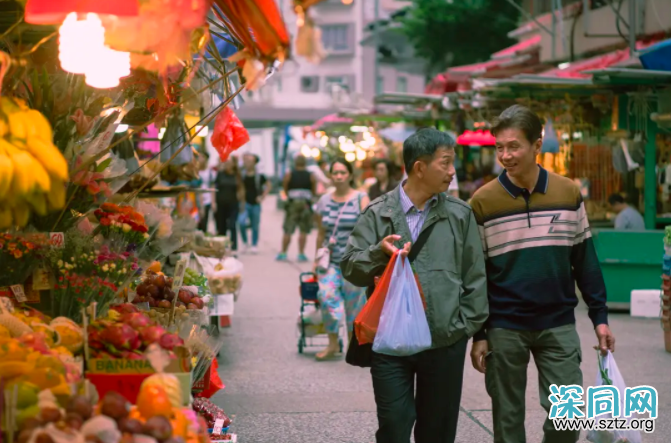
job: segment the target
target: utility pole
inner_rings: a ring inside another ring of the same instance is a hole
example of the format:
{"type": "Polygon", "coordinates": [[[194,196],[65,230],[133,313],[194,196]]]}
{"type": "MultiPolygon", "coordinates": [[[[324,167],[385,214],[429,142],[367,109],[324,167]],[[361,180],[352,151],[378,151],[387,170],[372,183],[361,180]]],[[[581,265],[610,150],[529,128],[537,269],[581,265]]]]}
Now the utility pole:
{"type": "Polygon", "coordinates": [[[379,0],[374,0],[374,25],[373,29],[374,45],[374,61],[373,59],[374,66],[373,70],[374,80],[374,97],[383,91],[378,91],[379,80],[378,82],[379,74],[379,33],[378,28],[380,15],[379,12],[379,0]]]}

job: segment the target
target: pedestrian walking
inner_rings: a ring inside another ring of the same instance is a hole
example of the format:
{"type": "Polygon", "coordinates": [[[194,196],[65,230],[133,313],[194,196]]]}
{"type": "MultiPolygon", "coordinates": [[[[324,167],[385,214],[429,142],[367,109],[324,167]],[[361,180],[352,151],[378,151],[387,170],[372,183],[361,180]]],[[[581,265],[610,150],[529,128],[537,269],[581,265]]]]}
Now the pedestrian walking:
{"type": "Polygon", "coordinates": [[[342,273],[346,280],[357,286],[372,286],[376,276],[380,276],[394,252],[400,247],[402,255],[407,256],[422,232],[428,231],[428,238],[417,254],[413,264],[426,301],[426,315],[431,333],[432,345],[430,349],[407,357],[389,356],[373,352],[370,364],[379,426],[376,436],[377,443],[409,443],[413,428],[416,443],[451,443],[455,441],[468,339],[481,328],[487,317],[486,280],[482,247],[474,215],[468,204],[445,194],[454,175],[454,142],[447,134],[432,128],[424,128],[410,136],[403,144],[403,158],[408,177],[402,184],[375,201],[364,211],[350,237],[341,264],[342,273]]]}
{"type": "Polygon", "coordinates": [[[250,253],[254,254],[258,253],[258,246],[260,226],[261,204],[271,189],[270,183],[264,175],[259,173],[256,169],[260,159],[257,155],[248,153],[243,155],[243,182],[245,190],[245,195],[244,208],[240,218],[240,231],[245,250],[249,247],[247,230],[250,228],[252,232],[250,253]]]}
{"type": "Polygon", "coordinates": [[[217,190],[216,201],[216,220],[217,230],[219,235],[229,235],[232,251],[237,251],[237,218],[240,210],[240,206],[245,200],[245,190],[236,157],[231,156],[227,161],[221,164],[215,180],[215,185],[217,190]]]}
{"type": "MultiPolygon", "coordinates": [[[[200,194],[200,218],[198,229],[204,232],[208,231],[209,218],[210,216],[212,206],[213,192],[204,192],[200,194]]],[[[204,189],[211,189],[214,184],[216,174],[214,170],[208,166],[209,156],[207,153],[203,153],[200,162],[200,168],[199,175],[201,182],[200,187],[204,189]]]]}
{"type": "Polygon", "coordinates": [[[398,184],[392,179],[393,163],[386,159],[381,159],[376,162],[374,172],[375,170],[375,182],[369,187],[368,194],[371,201],[388,192],[395,188],[398,184]]]}
{"type": "Polygon", "coordinates": [[[331,164],[330,171],[334,187],[333,191],[322,196],[315,206],[318,230],[315,259],[315,270],[318,276],[319,288],[318,295],[325,327],[329,340],[328,347],[316,355],[317,360],[326,360],[334,357],[339,350],[339,329],[344,316],[348,334],[353,330],[353,322],[365,303],[365,288],[357,287],[344,279],[339,265],[349,238],[360,215],[369,202],[368,195],[354,188],[352,164],[340,157],[331,164]]]}
{"type": "Polygon", "coordinates": [[[298,262],[307,262],[308,258],[305,254],[305,249],[307,237],[311,231],[313,223],[313,218],[312,205],[316,190],[316,181],[313,175],[306,169],[307,161],[304,156],[298,155],[295,159],[295,168],[285,176],[283,182],[283,187],[287,198],[285,218],[283,227],[282,249],[275,260],[282,261],[287,260],[287,254],[293,233],[298,229],[299,231],[299,238],[298,245],[299,249],[298,262]]]}
{"type": "MultiPolygon", "coordinates": [[[[525,443],[525,393],[527,382],[527,368],[532,354],[539,374],[540,405],[549,413],[551,408],[550,385],[582,385],[581,358],[581,344],[576,330],[574,310],[578,303],[575,289],[576,283],[587,305],[601,351],[614,350],[615,340],[608,326],[605,287],[580,190],[571,180],[543,169],[536,161],[541,150],[543,126],[539,117],[526,107],[515,105],[502,112],[491,130],[496,139],[497,158],[505,169],[496,180],[491,181],[476,191],[471,202],[481,232],[486,259],[490,315],[485,328],[476,335],[471,353],[472,365],[485,375],[486,387],[492,401],[495,443],[525,443]]],[[[544,442],[571,443],[578,441],[579,431],[556,431],[549,417],[544,424],[544,442]]]]}

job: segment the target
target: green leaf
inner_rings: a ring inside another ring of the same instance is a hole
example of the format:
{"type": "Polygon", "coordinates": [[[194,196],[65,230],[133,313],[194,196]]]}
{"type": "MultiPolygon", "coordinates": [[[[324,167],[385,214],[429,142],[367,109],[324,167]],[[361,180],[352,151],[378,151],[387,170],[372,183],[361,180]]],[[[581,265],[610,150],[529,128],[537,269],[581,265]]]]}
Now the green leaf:
{"type": "Polygon", "coordinates": [[[112,160],[112,158],[109,158],[98,164],[96,168],[96,172],[102,172],[111,164],[112,160]]]}

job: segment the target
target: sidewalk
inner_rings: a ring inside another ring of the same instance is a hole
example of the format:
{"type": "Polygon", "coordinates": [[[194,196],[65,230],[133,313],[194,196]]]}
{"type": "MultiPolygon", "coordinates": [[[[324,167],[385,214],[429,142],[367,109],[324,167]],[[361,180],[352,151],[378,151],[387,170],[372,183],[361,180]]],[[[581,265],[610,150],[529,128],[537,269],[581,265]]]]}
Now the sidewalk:
{"type": "MultiPolygon", "coordinates": [[[[369,370],[348,366],[344,361],[316,362],[313,356],[321,347],[308,348],[303,355],[298,355],[296,321],[299,307],[298,274],[310,270],[311,264],[296,264],[297,249],[295,241],[289,253],[290,262],[278,263],[274,259],[280,248],[283,213],[275,209],[275,201],[272,197],[265,202],[262,215],[261,238],[258,255],[240,255],[245,267],[244,287],[236,305],[231,328],[224,330],[225,341],[220,360],[220,374],[226,388],[212,399],[233,417],[233,431],[241,443],[330,443],[334,442],[363,443],[373,442],[377,423],[369,370]]],[[[616,360],[629,386],[651,385],[658,389],[659,415],[654,434],[643,434],[643,443],[668,443],[671,431],[671,354],[664,353],[661,329],[657,320],[633,319],[626,314],[611,314],[610,322],[617,339],[616,360]]],[[[467,443],[492,442],[491,406],[484,388],[484,377],[473,369],[467,357],[457,441],[467,443]]],[[[541,442],[545,413],[540,407],[535,367],[531,368],[528,375],[527,406],[527,442],[541,442]]],[[[597,365],[595,352],[591,348],[596,342],[585,308],[582,304],[577,310],[578,326],[582,340],[585,387],[591,385],[596,377],[597,365]]],[[[310,259],[314,256],[315,234],[309,239],[307,249],[310,259]]]]}

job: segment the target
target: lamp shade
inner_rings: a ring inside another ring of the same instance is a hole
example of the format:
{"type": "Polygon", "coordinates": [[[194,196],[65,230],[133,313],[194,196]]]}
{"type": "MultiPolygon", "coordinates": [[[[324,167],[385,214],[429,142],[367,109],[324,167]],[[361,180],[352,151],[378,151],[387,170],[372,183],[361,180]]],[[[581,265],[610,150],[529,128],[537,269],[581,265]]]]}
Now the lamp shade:
{"type": "Polygon", "coordinates": [[[139,13],[139,7],[138,0],[28,0],[25,7],[25,21],[28,23],[41,25],[62,23],[68,14],[74,12],[81,14],[88,13],[122,16],[137,16],[139,13]]]}

